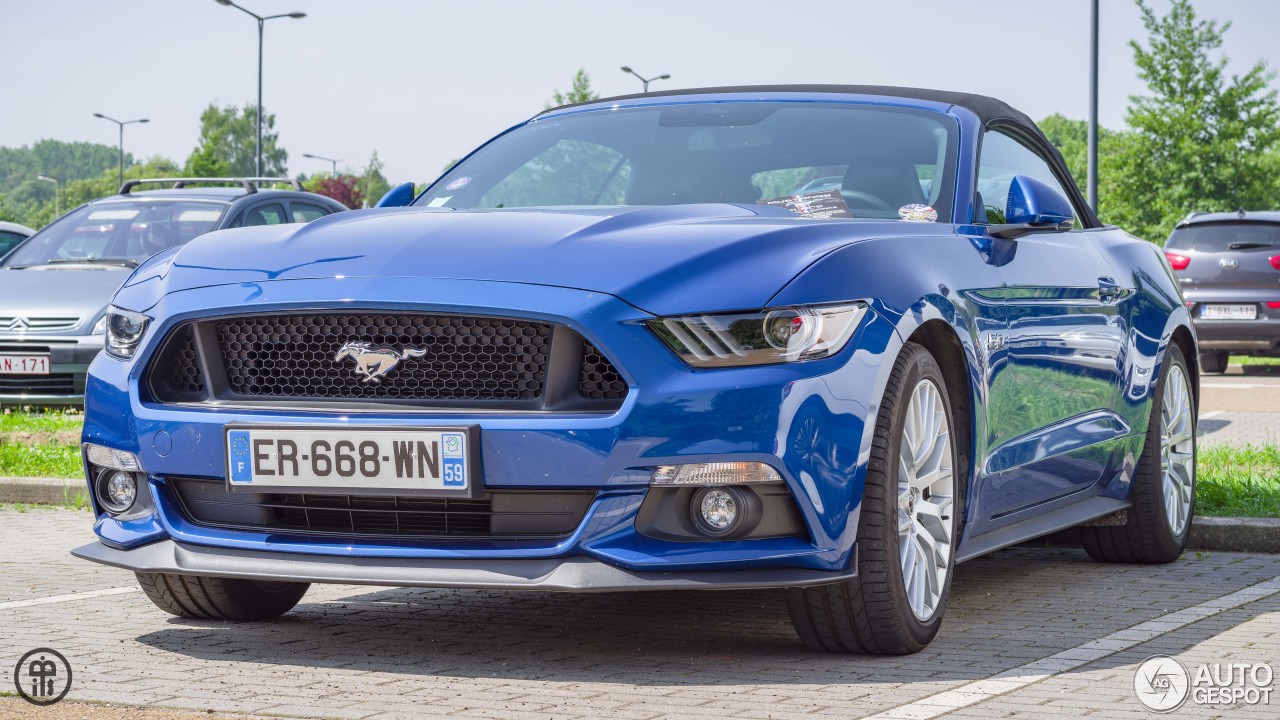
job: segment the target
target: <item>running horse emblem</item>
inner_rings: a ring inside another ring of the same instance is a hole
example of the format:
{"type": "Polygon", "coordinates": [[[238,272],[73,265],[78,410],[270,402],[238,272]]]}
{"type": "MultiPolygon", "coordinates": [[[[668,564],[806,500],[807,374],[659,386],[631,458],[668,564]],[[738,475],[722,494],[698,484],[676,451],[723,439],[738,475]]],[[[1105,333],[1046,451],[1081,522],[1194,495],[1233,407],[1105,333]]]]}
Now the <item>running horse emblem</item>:
{"type": "Polygon", "coordinates": [[[379,383],[381,378],[385,376],[403,360],[415,357],[424,357],[427,353],[426,349],[409,347],[399,350],[385,346],[376,346],[364,341],[349,341],[342,346],[335,356],[335,361],[340,361],[347,357],[353,358],[356,364],[355,371],[363,377],[363,382],[379,383]]]}

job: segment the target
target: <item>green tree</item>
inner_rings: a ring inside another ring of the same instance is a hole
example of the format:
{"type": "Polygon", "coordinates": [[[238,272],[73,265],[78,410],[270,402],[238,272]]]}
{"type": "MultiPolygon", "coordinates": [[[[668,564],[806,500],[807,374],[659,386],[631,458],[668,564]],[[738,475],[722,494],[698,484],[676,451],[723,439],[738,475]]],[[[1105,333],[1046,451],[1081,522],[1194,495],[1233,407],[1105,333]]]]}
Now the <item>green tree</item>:
{"type": "Polygon", "coordinates": [[[376,202],[391,189],[391,185],[383,173],[383,166],[375,149],[357,186],[359,192],[363,200],[371,204],[376,202]]]}
{"type": "Polygon", "coordinates": [[[1130,41],[1140,78],[1146,83],[1149,95],[1131,97],[1126,119],[1131,131],[1118,142],[1113,188],[1108,204],[1107,219],[1149,240],[1163,242],[1175,223],[1189,212],[1271,207],[1277,202],[1280,140],[1280,111],[1276,91],[1267,89],[1274,74],[1261,59],[1242,75],[1227,75],[1227,58],[1219,52],[1230,24],[1198,19],[1189,0],[1173,0],[1168,14],[1160,17],[1142,0],[1136,0],[1148,35],[1146,45],[1130,41]]]}
{"type": "Polygon", "coordinates": [[[589,76],[584,69],[579,69],[573,78],[570,90],[566,93],[561,93],[558,89],[553,92],[551,104],[546,105],[547,109],[564,105],[588,102],[599,99],[600,95],[591,89],[589,76]]]}
{"type": "MultiPolygon", "coordinates": [[[[233,106],[218,107],[212,103],[202,112],[199,143],[188,158],[186,165],[187,174],[194,176],[196,167],[241,177],[255,175],[256,129],[256,106],[249,104],[242,110],[233,106]]],[[[278,133],[274,130],[275,116],[268,113],[264,115],[263,144],[263,174],[269,176],[284,176],[287,172],[288,152],[277,145],[278,133]]]]}

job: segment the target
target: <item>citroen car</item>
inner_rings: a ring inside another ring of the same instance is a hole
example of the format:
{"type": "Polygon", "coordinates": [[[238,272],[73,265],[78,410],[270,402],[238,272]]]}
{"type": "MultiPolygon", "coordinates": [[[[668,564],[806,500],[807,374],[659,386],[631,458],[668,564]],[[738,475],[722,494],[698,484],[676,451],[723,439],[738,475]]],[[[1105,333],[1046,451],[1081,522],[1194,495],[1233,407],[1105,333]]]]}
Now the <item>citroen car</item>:
{"type": "Polygon", "coordinates": [[[197,236],[220,228],[307,221],[347,209],[331,198],[303,191],[298,181],[279,178],[162,178],[126,181],[117,195],[94,200],[69,212],[6,252],[0,247],[0,404],[76,405],[82,401],[88,364],[103,348],[106,306],[112,294],[140,262],[158,252],[182,245],[197,236]],[[273,185],[280,182],[293,184],[291,191],[259,188],[264,182],[273,185]],[[169,186],[161,189],[144,189],[153,183],[169,186]]]}
{"type": "Polygon", "coordinates": [[[1053,148],[1028,117],[996,99],[954,92],[866,86],[780,86],[684,90],[613,98],[545,111],[488,141],[415,197],[412,186],[394,187],[376,208],[321,218],[310,224],[215,231],[145,261],[116,294],[106,315],[106,350],[90,367],[83,451],[98,540],[73,551],[78,557],[132,571],[157,607],[183,617],[261,621],[290,611],[313,583],[570,592],[781,589],[800,641],[817,650],[885,654],[918,652],[939,632],[957,563],[1076,525],[1088,553],[1101,561],[1163,563],[1180,557],[1192,522],[1198,353],[1192,324],[1162,249],[1097,221],[1053,148]]]}
{"type": "Polygon", "coordinates": [[[1200,341],[1201,367],[1207,373],[1226,372],[1230,354],[1265,357],[1280,357],[1280,211],[1247,212],[1243,209],[1232,213],[1192,213],[1175,227],[1165,245],[1165,253],[1179,281],[1200,341]]]}

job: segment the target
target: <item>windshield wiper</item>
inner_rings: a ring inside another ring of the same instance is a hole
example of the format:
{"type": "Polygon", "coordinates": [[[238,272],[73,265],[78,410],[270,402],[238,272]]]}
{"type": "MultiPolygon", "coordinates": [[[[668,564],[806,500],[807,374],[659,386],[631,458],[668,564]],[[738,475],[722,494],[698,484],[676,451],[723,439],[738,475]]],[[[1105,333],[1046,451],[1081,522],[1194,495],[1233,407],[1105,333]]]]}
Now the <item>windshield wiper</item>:
{"type": "Polygon", "coordinates": [[[1272,247],[1271,243],[1251,242],[1233,242],[1228,245],[1228,250],[1234,250],[1251,249],[1272,247]]]}
{"type": "Polygon", "coordinates": [[[136,268],[139,263],[135,260],[127,258],[54,258],[47,260],[44,264],[52,265],[57,264],[107,264],[118,265],[129,268],[136,268]]]}

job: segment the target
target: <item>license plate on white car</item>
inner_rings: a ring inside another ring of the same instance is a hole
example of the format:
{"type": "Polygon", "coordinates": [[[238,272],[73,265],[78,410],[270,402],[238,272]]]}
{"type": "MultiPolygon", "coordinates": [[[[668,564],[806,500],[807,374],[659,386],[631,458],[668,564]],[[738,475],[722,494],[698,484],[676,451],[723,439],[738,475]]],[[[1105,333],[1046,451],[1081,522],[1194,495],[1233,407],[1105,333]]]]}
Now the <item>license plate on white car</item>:
{"type": "Polygon", "coordinates": [[[387,429],[345,429],[256,426],[231,426],[226,431],[229,485],[234,489],[265,489],[278,488],[307,489],[314,492],[407,491],[412,494],[471,496],[480,486],[474,477],[474,446],[469,428],[387,429]]]}
{"type": "Polygon", "coordinates": [[[4,354],[0,357],[0,374],[25,375],[50,375],[50,368],[49,355],[32,355],[4,354]]]}
{"type": "Polygon", "coordinates": [[[1257,316],[1257,306],[1253,304],[1206,304],[1201,307],[1200,317],[1204,319],[1249,320],[1254,320],[1257,316]]]}

